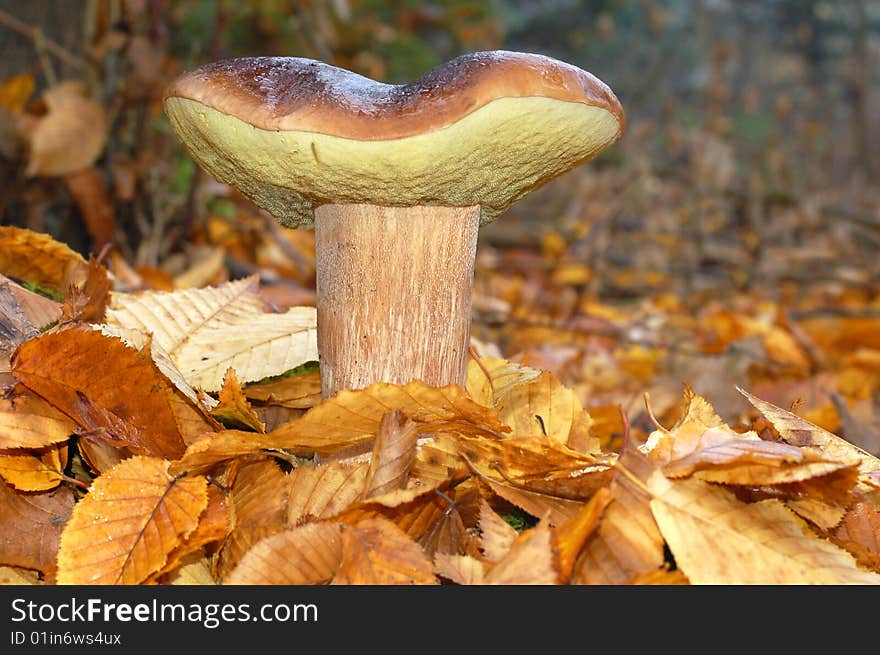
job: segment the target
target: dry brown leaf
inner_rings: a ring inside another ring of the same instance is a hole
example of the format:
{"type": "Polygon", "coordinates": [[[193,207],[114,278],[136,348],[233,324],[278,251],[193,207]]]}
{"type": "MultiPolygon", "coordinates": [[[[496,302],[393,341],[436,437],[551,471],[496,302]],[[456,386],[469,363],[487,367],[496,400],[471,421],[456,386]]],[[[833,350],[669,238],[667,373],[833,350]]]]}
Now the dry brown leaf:
{"type": "Polygon", "coordinates": [[[812,534],[803,522],[777,500],[768,500],[750,504],[741,503],[728,490],[697,480],[670,481],[657,473],[648,482],[654,497],[650,503],[652,512],[678,566],[693,584],[880,584],[880,575],[866,572],[858,568],[854,559],[847,552],[812,534]]]}
{"type": "Polygon", "coordinates": [[[651,460],[658,463],[665,463],[682,458],[695,451],[734,439],[740,436],[727,426],[708,401],[687,386],[684,392],[685,407],[678,422],[670,430],[662,429],[652,432],[643,450],[647,452],[651,460]]]}
{"type": "Polygon", "coordinates": [[[738,389],[746,398],[774,427],[785,442],[797,446],[819,446],[827,458],[851,464],[858,464],[859,473],[868,474],[880,468],[880,460],[843,439],[801,418],[794,414],[756,397],[743,390],[738,389]]]}
{"type": "Polygon", "coordinates": [[[342,463],[331,463],[316,466],[305,464],[299,466],[289,474],[290,486],[287,523],[293,527],[306,520],[327,518],[338,514],[360,499],[364,492],[369,464],[350,465],[342,463]]]}
{"type": "Polygon", "coordinates": [[[244,464],[240,467],[232,484],[231,508],[232,528],[222,546],[217,573],[222,580],[233,570],[243,555],[261,539],[281,531],[287,527],[287,505],[290,486],[288,477],[273,460],[264,459],[244,464]]]}
{"type": "Polygon", "coordinates": [[[314,307],[295,307],[282,314],[267,313],[265,305],[258,295],[258,278],[254,276],[216,287],[188,289],[174,292],[151,291],[138,294],[114,294],[105,320],[109,324],[137,330],[149,334],[171,358],[190,385],[210,392],[221,389],[224,375],[228,368],[235,368],[237,379],[245,383],[281,374],[309,361],[317,361],[316,316],[314,307]]]}
{"type": "Polygon", "coordinates": [[[12,487],[0,481],[0,564],[16,566],[40,571],[50,577],[54,576],[56,568],[56,558],[61,532],[74,507],[74,494],[69,488],[61,487],[49,492],[24,494],[15,492],[12,487]]]}
{"type": "Polygon", "coordinates": [[[75,429],[75,423],[40,397],[19,386],[20,393],[11,397],[0,399],[0,450],[25,448],[30,449],[39,448],[66,441],[75,429]]]}
{"type": "Polygon", "coordinates": [[[563,444],[567,444],[572,431],[585,431],[589,429],[589,420],[574,391],[562,385],[560,381],[550,373],[545,371],[535,378],[525,383],[519,384],[496,396],[496,404],[501,420],[512,429],[512,433],[521,436],[547,436],[563,444]]]}
{"type": "Polygon", "coordinates": [[[74,262],[68,265],[63,282],[63,289],[64,301],[60,318],[61,322],[80,321],[99,323],[103,320],[112,284],[105,267],[97,261],[94,257],[90,256],[88,263],[74,262]]]}
{"type": "Polygon", "coordinates": [[[476,473],[488,480],[529,491],[572,500],[586,500],[598,489],[608,484],[613,474],[614,457],[587,455],[571,449],[550,437],[514,437],[501,440],[478,437],[460,436],[459,441],[461,454],[476,473]]]}
{"type": "Polygon", "coordinates": [[[479,554],[478,542],[468,531],[456,507],[450,506],[428,530],[418,537],[417,541],[427,555],[432,558],[438,553],[471,554],[479,554]]]}
{"type": "Polygon", "coordinates": [[[20,344],[39,334],[39,330],[33,325],[12,288],[12,282],[1,282],[0,287],[0,371],[10,371],[9,357],[20,344]]]}
{"type": "Polygon", "coordinates": [[[560,574],[555,556],[551,529],[546,521],[542,520],[538,525],[520,534],[504,558],[494,565],[485,576],[485,584],[508,585],[545,585],[560,584],[560,574]]]}
{"type": "Polygon", "coordinates": [[[343,546],[340,525],[326,522],[313,522],[269,536],[256,543],[241,559],[236,567],[223,581],[228,585],[305,585],[326,583],[336,575],[343,557],[343,546]]]}
{"type": "Polygon", "coordinates": [[[302,374],[288,376],[252,383],[245,386],[243,390],[245,396],[252,401],[258,401],[267,405],[278,405],[294,409],[308,409],[320,403],[322,399],[321,394],[321,383],[319,370],[314,370],[302,374]]]}
{"type": "Polygon", "coordinates": [[[416,458],[410,472],[410,478],[420,480],[424,484],[461,479],[470,475],[470,470],[465,461],[458,453],[457,442],[453,435],[435,433],[432,439],[417,441],[416,458]]]}
{"type": "Polygon", "coordinates": [[[479,516],[480,542],[482,553],[489,562],[497,563],[508,553],[518,535],[517,531],[491,508],[487,502],[481,499],[479,516]]]}
{"type": "Polygon", "coordinates": [[[479,360],[469,359],[467,367],[466,382],[466,390],[473,399],[485,406],[494,407],[498,398],[506,394],[511,388],[528,383],[536,378],[541,374],[540,370],[519,364],[503,359],[480,357],[479,360]]]}
{"type": "Polygon", "coordinates": [[[13,361],[13,373],[18,380],[72,418],[84,429],[93,433],[99,432],[115,445],[127,447],[133,452],[174,459],[184,454],[185,442],[197,434],[213,429],[199,411],[162,376],[149,357],[114,338],[93,330],[73,327],[44,334],[21,345],[13,361]]]}
{"type": "Polygon", "coordinates": [[[164,565],[171,550],[197,528],[199,517],[207,505],[207,482],[203,477],[175,478],[168,474],[168,462],[161,459],[137,456],[122,462],[96,479],[87,495],[78,502],[62,534],[58,555],[58,584],[140,584],[164,565]]]}
{"type": "Polygon", "coordinates": [[[342,561],[331,584],[385,585],[394,584],[438,584],[432,565],[418,545],[392,522],[381,518],[369,518],[344,528],[342,532],[342,561]]]}
{"type": "Polygon", "coordinates": [[[359,390],[345,390],[310,410],[300,418],[276,429],[267,436],[274,447],[288,449],[301,456],[309,456],[314,453],[323,456],[372,441],[377,434],[382,417],[386,411],[397,409],[403,415],[417,423],[419,433],[454,432],[465,434],[494,434],[508,430],[498,419],[496,411],[474,403],[457,384],[438,388],[429,386],[420,381],[414,381],[402,386],[379,382],[359,390]]]}
{"type": "Polygon", "coordinates": [[[243,393],[235,374],[235,370],[230,367],[226,372],[219,395],[219,402],[211,411],[211,416],[230,427],[250,429],[260,433],[265,433],[265,425],[254,412],[243,393]]]}
{"type": "Polygon", "coordinates": [[[635,576],[660,570],[664,563],[664,542],[650,509],[650,495],[645,492],[644,485],[654,470],[653,465],[637,450],[627,445],[621,455],[618,469],[609,488],[614,499],[605,512],[596,532],[586,543],[575,565],[571,581],[577,584],[627,584],[635,576]]]}
{"type": "Polygon", "coordinates": [[[50,235],[12,226],[0,226],[0,273],[24,282],[32,283],[59,293],[63,293],[63,281],[69,265],[73,263],[85,263],[84,258],[66,245],[54,240],[50,235]]]}
{"type": "Polygon", "coordinates": [[[410,469],[414,461],[418,436],[418,427],[415,422],[402,418],[398,410],[392,410],[383,415],[375,441],[364,491],[364,499],[376,496],[406,487],[410,469]]]}
{"type": "Polygon", "coordinates": [[[85,97],[82,84],[74,81],[64,81],[44,91],[43,97],[49,112],[41,118],[29,136],[29,155],[26,174],[30,176],[63,176],[89,167],[97,160],[104,148],[107,136],[107,127],[105,114],[101,105],[85,97]]]}
{"type": "Polygon", "coordinates": [[[434,559],[435,569],[437,574],[459,585],[485,585],[485,567],[479,559],[468,555],[455,555],[444,553],[438,553],[434,559]]]}

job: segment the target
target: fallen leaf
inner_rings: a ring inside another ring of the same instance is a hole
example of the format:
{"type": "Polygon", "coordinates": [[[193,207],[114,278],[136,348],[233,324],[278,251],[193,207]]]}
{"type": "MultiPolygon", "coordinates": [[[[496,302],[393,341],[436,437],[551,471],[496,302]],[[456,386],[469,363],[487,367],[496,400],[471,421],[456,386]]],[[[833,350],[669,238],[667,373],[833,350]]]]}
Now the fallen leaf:
{"type": "Polygon", "coordinates": [[[284,530],[287,526],[287,508],[289,489],[289,479],[272,459],[264,459],[244,464],[239,468],[232,486],[231,495],[231,506],[232,528],[222,545],[217,573],[223,580],[236,566],[243,555],[261,539],[284,530]]]}
{"type": "Polygon", "coordinates": [[[174,570],[163,577],[161,583],[170,585],[181,586],[197,586],[214,585],[219,584],[211,572],[211,567],[206,557],[201,553],[196,552],[186,558],[181,565],[177,566],[174,570]]]}
{"type": "Polygon", "coordinates": [[[598,489],[608,484],[612,478],[614,458],[607,456],[600,457],[583,454],[567,447],[550,437],[516,437],[499,440],[486,438],[461,436],[459,440],[461,454],[476,473],[489,480],[525,490],[571,500],[586,500],[598,489]]]}
{"type": "Polygon", "coordinates": [[[0,566],[0,585],[4,586],[17,585],[40,585],[39,574],[35,571],[17,567],[0,566]]]}
{"type": "Polygon", "coordinates": [[[9,284],[8,288],[15,297],[15,310],[20,309],[33,327],[40,329],[46,328],[60,319],[61,313],[61,307],[60,303],[43,295],[32,291],[24,287],[0,273],[0,284],[9,284]]]}
{"type": "Polygon", "coordinates": [[[876,571],[880,571],[880,512],[869,504],[861,501],[855,503],[846,513],[839,526],[833,533],[834,541],[852,554],[860,564],[871,568],[876,571]]]}
{"type": "Polygon", "coordinates": [[[243,392],[248,399],[270,405],[276,405],[296,409],[308,409],[318,404],[322,401],[320,373],[317,369],[302,374],[286,376],[248,384],[244,387],[243,392]]]}
{"type": "Polygon", "coordinates": [[[485,567],[479,559],[468,555],[456,555],[444,553],[439,553],[435,556],[434,563],[437,574],[459,585],[485,585],[485,567]]]}
{"type": "Polygon", "coordinates": [[[541,521],[537,526],[520,534],[506,555],[489,570],[485,577],[485,584],[512,585],[545,585],[560,584],[560,574],[555,560],[551,529],[546,521],[541,521]]]}
{"type": "Polygon", "coordinates": [[[230,367],[226,372],[219,396],[219,402],[211,411],[211,416],[229,427],[236,428],[250,429],[260,433],[265,433],[265,425],[254,412],[246,398],[236,377],[234,368],[230,367]]]}
{"type": "Polygon", "coordinates": [[[409,419],[402,419],[399,410],[393,410],[384,414],[380,422],[368,471],[364,494],[364,498],[368,498],[406,487],[409,472],[415,458],[418,430],[417,424],[409,419]]]}
{"type": "Polygon", "coordinates": [[[24,282],[31,283],[61,294],[63,290],[63,282],[69,265],[77,263],[85,264],[83,257],[64,244],[53,239],[50,235],[12,226],[0,226],[0,273],[24,282]]]}
{"type": "Polygon", "coordinates": [[[597,528],[604,512],[613,499],[612,493],[606,488],[601,488],[592,497],[589,502],[584,505],[573,518],[552,530],[552,545],[561,581],[568,581],[572,572],[578,555],[584,543],[597,528]]]}
{"type": "Polygon", "coordinates": [[[310,410],[300,418],[278,428],[267,435],[274,447],[288,449],[303,457],[316,453],[323,456],[354,446],[372,441],[378,432],[382,416],[389,410],[398,410],[404,416],[418,424],[418,434],[441,432],[458,432],[462,434],[495,434],[508,430],[498,419],[495,410],[484,407],[471,400],[459,386],[453,385],[438,388],[429,386],[420,381],[414,381],[402,386],[379,382],[358,390],[344,390],[310,410]]]}
{"type": "Polygon", "coordinates": [[[560,525],[576,516],[582,505],[582,501],[567,499],[528,490],[484,478],[486,482],[493,492],[505,500],[522,509],[533,517],[545,516],[550,525],[560,525]]]}
{"type": "Polygon", "coordinates": [[[334,579],[343,557],[343,542],[339,525],[326,522],[315,522],[286,530],[260,540],[243,556],[236,567],[224,580],[225,585],[299,585],[322,584],[334,579]]]}
{"type": "Polygon", "coordinates": [[[20,386],[20,392],[12,396],[0,399],[0,450],[17,449],[36,449],[66,441],[75,430],[75,422],[38,396],[20,386]]]}
{"type": "Polygon", "coordinates": [[[183,455],[186,441],[213,428],[200,412],[163,377],[149,357],[126,345],[120,340],[90,329],[72,328],[46,333],[21,345],[13,360],[13,373],[22,383],[69,416],[86,431],[103,433],[116,444],[130,448],[133,452],[173,459],[183,455]]]}
{"type": "Polygon", "coordinates": [[[139,584],[164,565],[171,550],[197,528],[199,516],[207,505],[206,481],[203,477],[175,478],[168,474],[168,462],[155,458],[136,456],[122,462],[96,479],[87,495],[78,502],[62,534],[58,555],[58,584],[139,584]]]}
{"type": "Polygon", "coordinates": [[[0,106],[12,112],[20,113],[31,96],[35,88],[35,81],[34,76],[28,73],[24,73],[9,77],[0,84],[0,106]]]}
{"type": "Polygon", "coordinates": [[[331,584],[387,585],[394,584],[437,584],[432,565],[419,546],[394,524],[383,518],[370,518],[344,528],[342,532],[342,561],[331,584]]]}
{"type": "Polygon", "coordinates": [[[794,414],[756,397],[739,388],[740,393],[772,424],[786,443],[798,446],[807,446],[814,445],[820,447],[828,458],[843,462],[858,463],[859,473],[868,474],[880,468],[880,460],[843,439],[801,418],[794,414]]]}
{"type": "Polygon", "coordinates": [[[43,92],[43,98],[49,112],[40,119],[29,136],[29,154],[26,172],[27,176],[64,176],[89,167],[99,158],[105,146],[107,135],[107,124],[103,106],[85,97],[83,84],[76,81],[64,81],[43,92]]]}
{"type": "Polygon", "coordinates": [[[664,541],[651,512],[649,503],[651,498],[645,488],[645,484],[654,471],[654,466],[636,449],[627,445],[621,454],[616,472],[609,488],[614,500],[607,508],[596,532],[589,538],[579,556],[573,571],[571,582],[577,584],[596,584],[613,585],[627,584],[636,576],[656,572],[664,565],[664,541]]]}
{"type": "Polygon", "coordinates": [[[776,499],[749,504],[741,503],[728,490],[697,480],[668,481],[661,476],[654,476],[651,488],[655,496],[650,503],[652,512],[678,566],[693,584],[880,584],[880,575],[859,570],[853,557],[845,551],[811,534],[805,524],[776,499]]]}
{"type": "Polygon", "coordinates": [[[63,282],[64,296],[60,320],[61,322],[80,321],[99,323],[103,320],[112,284],[108,276],[107,269],[94,258],[90,256],[88,264],[80,262],[72,262],[67,268],[63,282]]]}
{"type": "Polygon", "coordinates": [[[20,491],[32,492],[37,491],[45,491],[57,487],[64,478],[63,470],[67,461],[63,462],[59,454],[59,448],[47,448],[43,453],[35,454],[12,454],[0,453],[0,475],[6,482],[20,491]]]}
{"type": "Polygon", "coordinates": [[[167,352],[188,383],[209,392],[220,390],[226,369],[235,368],[237,378],[244,383],[282,374],[304,363],[318,360],[314,307],[295,307],[282,314],[267,313],[258,295],[258,278],[253,276],[217,287],[190,289],[172,292],[150,291],[139,294],[113,294],[106,318],[108,324],[134,329],[153,335],[153,339],[167,352]]]}
{"type": "Polygon", "coordinates": [[[74,493],[64,486],[45,493],[18,493],[10,486],[0,481],[0,564],[38,570],[52,579],[56,570],[56,558],[62,529],[70,517],[74,504],[74,493]]]}
{"type": "Polygon", "coordinates": [[[287,520],[288,525],[295,526],[306,520],[329,518],[343,511],[362,497],[365,487],[369,464],[350,465],[342,463],[331,463],[314,466],[307,464],[300,465],[289,474],[290,486],[287,520]]]}
{"type": "Polygon", "coordinates": [[[517,537],[518,533],[509,523],[502,518],[483,500],[480,504],[480,515],[479,522],[481,550],[487,561],[497,563],[507,554],[517,537]]]}

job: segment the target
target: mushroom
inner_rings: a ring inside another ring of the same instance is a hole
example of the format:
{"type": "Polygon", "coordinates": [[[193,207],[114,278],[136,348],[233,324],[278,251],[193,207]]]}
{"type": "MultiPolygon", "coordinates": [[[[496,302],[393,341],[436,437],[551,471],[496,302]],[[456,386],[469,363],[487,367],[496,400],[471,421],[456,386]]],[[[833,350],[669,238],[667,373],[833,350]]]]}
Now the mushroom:
{"type": "Polygon", "coordinates": [[[504,51],[470,53],[449,61],[409,85],[384,84],[322,62],[299,58],[254,57],[215,62],[186,73],[173,82],[164,96],[165,112],[192,157],[215,178],[235,187],[286,226],[314,227],[316,236],[317,331],[323,397],[328,398],[345,388],[359,389],[377,381],[404,384],[416,378],[434,386],[464,383],[469,344],[474,260],[479,226],[489,223],[525,194],[597,155],[621,136],[626,123],[621,105],[609,87],[588,72],[546,56],[504,51]]]}

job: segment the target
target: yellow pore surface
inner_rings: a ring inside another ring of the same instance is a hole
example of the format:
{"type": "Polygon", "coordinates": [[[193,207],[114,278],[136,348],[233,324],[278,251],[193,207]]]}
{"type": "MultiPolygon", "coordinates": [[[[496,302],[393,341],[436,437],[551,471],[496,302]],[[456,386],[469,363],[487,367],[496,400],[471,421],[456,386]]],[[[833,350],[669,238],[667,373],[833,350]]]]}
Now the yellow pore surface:
{"type": "Polygon", "coordinates": [[[414,136],[390,140],[357,140],[312,132],[263,130],[193,100],[174,97],[165,100],[166,113],[193,158],[217,180],[234,186],[287,226],[312,226],[314,219],[313,208],[321,204],[371,204],[397,206],[481,206],[481,223],[486,224],[526,193],[596,155],[617,137],[620,125],[614,115],[599,107],[541,97],[498,98],[446,127],[414,136]]]}

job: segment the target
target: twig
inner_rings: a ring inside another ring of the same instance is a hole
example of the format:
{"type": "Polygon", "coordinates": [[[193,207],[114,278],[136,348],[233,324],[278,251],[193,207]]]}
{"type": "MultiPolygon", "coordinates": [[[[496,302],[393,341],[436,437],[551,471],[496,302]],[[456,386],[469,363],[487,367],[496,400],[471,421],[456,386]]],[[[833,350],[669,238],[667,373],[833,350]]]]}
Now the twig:
{"type": "Polygon", "coordinates": [[[87,71],[89,67],[86,61],[72,53],[56,42],[42,35],[42,31],[18,19],[0,8],[0,24],[31,39],[39,50],[41,44],[44,49],[68,65],[78,70],[87,71]]]}

